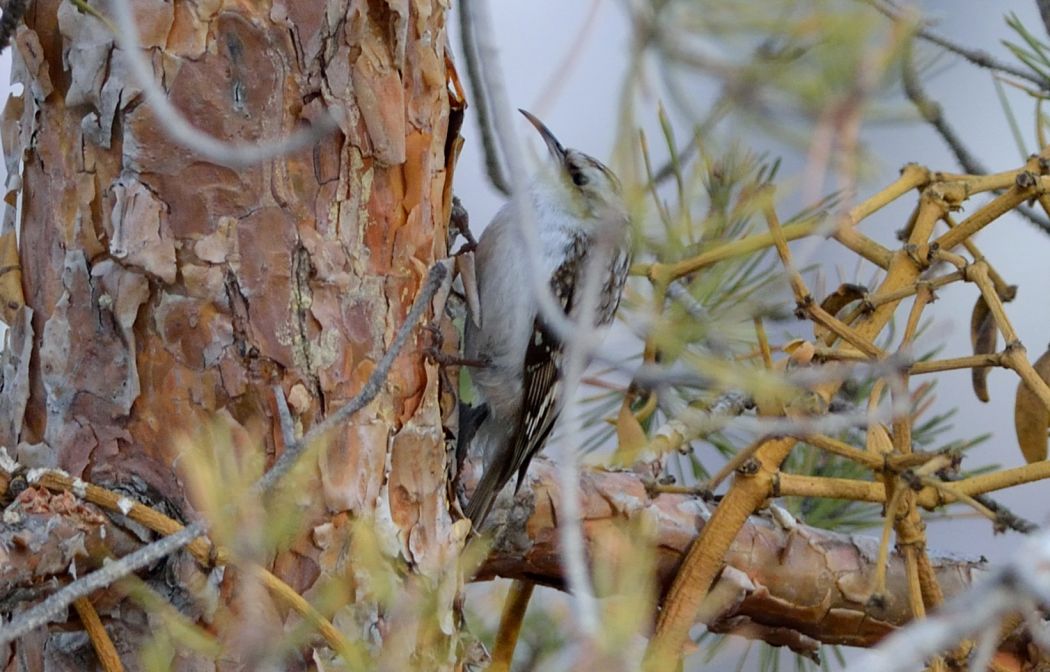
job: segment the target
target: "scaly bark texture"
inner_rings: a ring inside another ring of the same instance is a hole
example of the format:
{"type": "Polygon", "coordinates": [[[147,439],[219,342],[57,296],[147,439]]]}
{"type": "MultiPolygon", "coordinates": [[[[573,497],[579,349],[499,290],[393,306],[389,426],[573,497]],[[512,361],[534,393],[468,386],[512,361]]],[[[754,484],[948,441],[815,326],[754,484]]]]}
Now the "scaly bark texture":
{"type": "MultiPolygon", "coordinates": [[[[210,163],[170,139],[141,94],[106,25],[61,0],[41,0],[33,4],[14,42],[14,80],[25,88],[4,110],[3,138],[9,176],[0,248],[2,316],[10,329],[1,365],[0,444],[24,465],[58,467],[92,482],[126,487],[153,503],[166,502],[185,519],[195,516],[175,439],[217,419],[270,462],[283,449],[271,387],[281,385],[304,429],[357,393],[385,350],[433,261],[445,256],[451,173],[445,27],[447,3],[437,0],[335,0],[328,2],[223,3],[212,0],[134,0],[143,52],[175,107],[197,127],[230,142],[265,142],[286,136],[328,110],[340,127],[313,148],[238,171],[210,163]]],[[[312,464],[315,484],[295,499],[309,530],[268,564],[300,594],[346,573],[350,519],[374,519],[383,549],[399,557],[411,573],[438,583],[459,544],[451,532],[437,369],[419,354],[430,338],[421,328],[396,362],[380,396],[351,420],[312,464]]],[[[39,632],[7,657],[9,669],[21,655],[30,671],[91,654],[85,638],[39,632]]],[[[97,606],[123,654],[135,650],[151,628],[128,604],[102,597],[97,606]]],[[[260,594],[255,636],[261,641],[283,631],[285,615],[260,594]]],[[[354,615],[377,642],[386,634],[384,613],[359,609],[354,615]]],[[[213,665],[199,657],[180,664],[207,670],[213,665]]],[[[368,587],[356,586],[358,603],[368,603],[368,587]]],[[[228,575],[220,589],[224,599],[235,587],[228,575]]],[[[439,668],[450,654],[430,652],[439,668]]],[[[90,3],[106,15],[107,3],[90,3]]]]}

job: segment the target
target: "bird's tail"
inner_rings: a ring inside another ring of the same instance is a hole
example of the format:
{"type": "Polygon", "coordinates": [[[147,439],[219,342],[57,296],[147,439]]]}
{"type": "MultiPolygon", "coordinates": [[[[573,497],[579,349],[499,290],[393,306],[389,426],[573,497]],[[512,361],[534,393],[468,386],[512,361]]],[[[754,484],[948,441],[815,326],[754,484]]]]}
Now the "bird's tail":
{"type": "Polygon", "coordinates": [[[478,532],[491,510],[499,491],[497,480],[493,472],[485,472],[466,507],[464,513],[471,520],[473,529],[478,532]]]}
{"type": "Polygon", "coordinates": [[[491,467],[485,470],[473,494],[464,511],[465,515],[471,520],[473,529],[479,532],[500,492],[506,484],[508,479],[503,475],[497,465],[491,465],[491,467]]]}

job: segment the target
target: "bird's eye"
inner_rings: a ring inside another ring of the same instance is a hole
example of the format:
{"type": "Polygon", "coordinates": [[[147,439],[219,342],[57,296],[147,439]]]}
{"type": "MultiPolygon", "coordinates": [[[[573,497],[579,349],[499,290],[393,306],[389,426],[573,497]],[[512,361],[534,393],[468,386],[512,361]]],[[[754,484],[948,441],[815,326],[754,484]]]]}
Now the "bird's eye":
{"type": "Polygon", "coordinates": [[[579,167],[573,164],[570,164],[568,170],[573,183],[577,186],[583,186],[589,183],[589,178],[582,171],[579,167]]]}

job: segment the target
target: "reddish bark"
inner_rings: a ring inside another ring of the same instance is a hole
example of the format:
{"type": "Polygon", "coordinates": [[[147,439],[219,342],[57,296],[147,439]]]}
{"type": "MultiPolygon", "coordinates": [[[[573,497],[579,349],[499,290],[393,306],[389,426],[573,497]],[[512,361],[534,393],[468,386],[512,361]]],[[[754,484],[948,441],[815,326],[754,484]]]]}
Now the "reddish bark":
{"type": "MultiPolygon", "coordinates": [[[[171,502],[186,518],[195,516],[177,439],[217,420],[270,462],[282,449],[271,388],[280,384],[305,428],[356,394],[400,325],[430,265],[445,255],[453,157],[446,156],[449,111],[444,2],[368,0],[226,4],[188,0],[136,0],[134,7],[144,53],[174,105],[192,124],[227,142],[264,142],[280,139],[328,111],[340,129],[292,156],[237,170],[207,162],[171,140],[142,96],[112,35],[102,23],[61,0],[35,2],[15,40],[15,79],[26,87],[5,109],[3,132],[10,175],[6,202],[21,194],[21,210],[9,210],[0,245],[0,262],[9,255],[15,227],[20,231],[20,287],[2,276],[3,317],[13,330],[2,362],[5,395],[0,405],[0,441],[23,465],[56,467],[97,483],[139,483],[155,502],[171,502]]],[[[342,573],[348,554],[346,518],[379,518],[383,546],[424,577],[441,572],[457,546],[445,497],[447,463],[436,367],[420,356],[429,336],[420,328],[396,362],[382,392],[310,466],[316,484],[297,498],[306,531],[272,562],[277,574],[300,591],[342,573]]],[[[373,610],[364,629],[389,627],[383,613],[373,610]]],[[[112,605],[101,616],[115,627],[126,615],[112,605]]],[[[232,571],[222,587],[224,596],[235,586],[232,571]]],[[[370,600],[361,592],[362,615],[370,600]]],[[[270,624],[282,629],[283,614],[270,624]]]]}

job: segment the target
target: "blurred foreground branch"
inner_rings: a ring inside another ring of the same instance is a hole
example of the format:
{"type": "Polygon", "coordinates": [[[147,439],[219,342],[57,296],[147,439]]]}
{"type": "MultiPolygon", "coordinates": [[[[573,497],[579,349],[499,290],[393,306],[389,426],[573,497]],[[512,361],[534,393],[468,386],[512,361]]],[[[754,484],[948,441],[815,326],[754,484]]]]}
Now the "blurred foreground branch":
{"type": "MultiPolygon", "coordinates": [[[[726,555],[725,567],[704,612],[709,629],[718,632],[732,632],[812,654],[820,643],[871,646],[911,618],[906,597],[907,579],[902,555],[892,554],[888,562],[884,600],[871,599],[879,542],[875,538],[829,532],[761,514],[750,517],[726,555]]],[[[710,517],[707,504],[695,495],[655,494],[649,477],[633,472],[585,471],[581,477],[580,490],[588,557],[608,557],[605,542],[628,526],[646,520],[653,528],[655,574],[662,593],[670,584],[687,549],[710,517]]],[[[501,498],[491,516],[492,523],[507,523],[477,575],[477,581],[498,577],[524,579],[563,589],[566,582],[558,544],[557,520],[562,511],[555,467],[541,458],[530,472],[528,484],[515,499],[501,498]]],[[[26,560],[23,554],[10,554],[0,566],[0,594],[9,594],[44,581],[69,581],[68,565],[77,559],[75,547],[51,531],[68,523],[90,539],[114,539],[114,522],[102,516],[87,516],[79,509],[70,507],[66,513],[55,512],[34,519],[48,524],[35,539],[41,543],[33,557],[65,558],[46,567],[37,564],[31,578],[16,565],[26,560]]],[[[932,555],[932,562],[939,582],[947,597],[966,591],[981,566],[979,561],[932,555]]],[[[0,535],[3,547],[16,547],[15,538],[28,539],[33,530],[9,525],[0,535]]],[[[165,539],[163,546],[179,545],[200,531],[192,527],[165,539]]],[[[126,561],[149,553],[147,564],[157,559],[156,543],[126,555],[126,561]]],[[[40,478],[39,486],[66,493],[63,480],[40,478]]],[[[1002,648],[1019,645],[1010,638],[1002,648]]],[[[61,595],[81,582],[55,593],[61,595]]],[[[101,570],[92,576],[112,573],[101,570]]]]}

